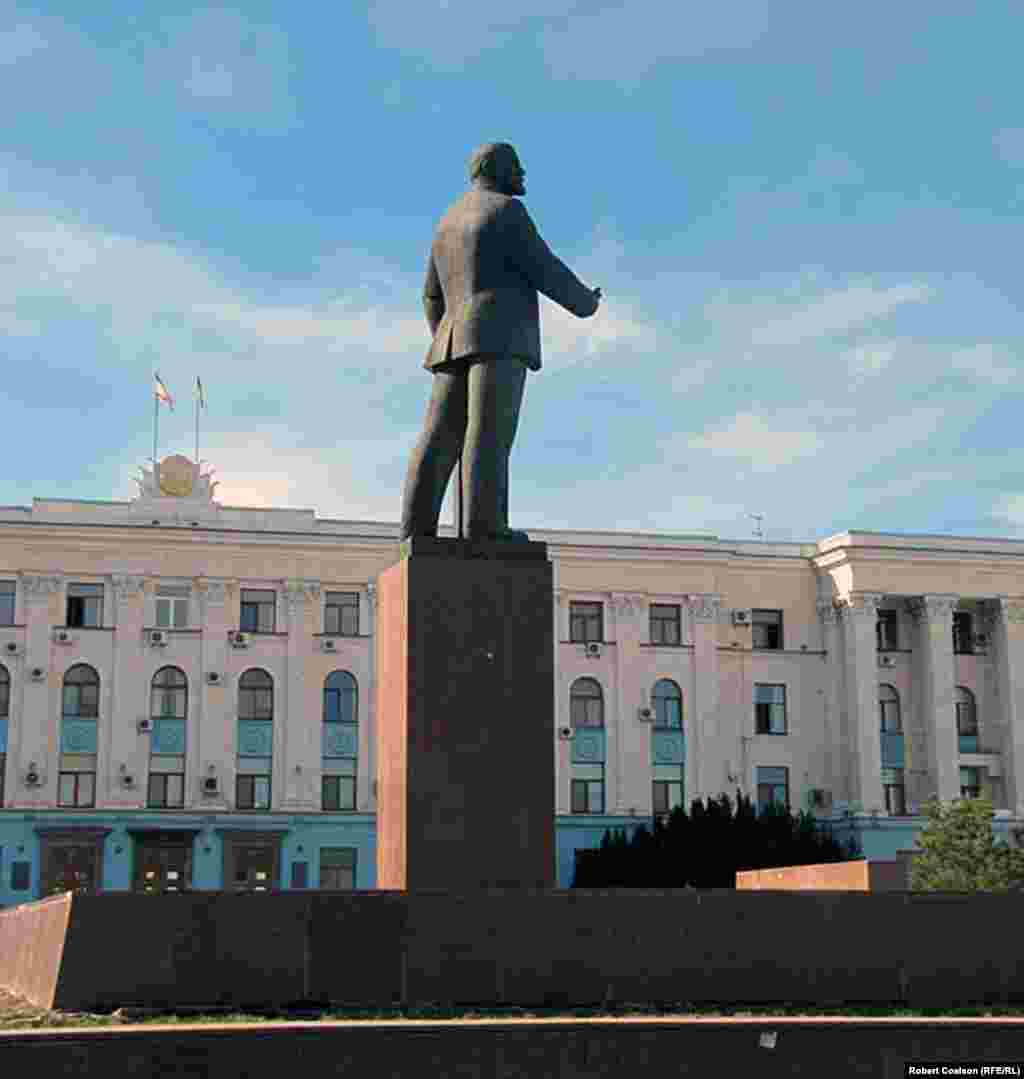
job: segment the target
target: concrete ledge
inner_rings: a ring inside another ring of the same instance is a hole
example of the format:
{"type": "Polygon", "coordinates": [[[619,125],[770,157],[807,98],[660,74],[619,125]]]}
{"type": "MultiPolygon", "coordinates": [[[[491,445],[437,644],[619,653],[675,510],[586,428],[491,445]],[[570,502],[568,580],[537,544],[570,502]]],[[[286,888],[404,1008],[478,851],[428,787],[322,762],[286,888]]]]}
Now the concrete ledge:
{"type": "Polygon", "coordinates": [[[906,1061],[961,1063],[968,1061],[1003,1063],[1024,1060],[1024,1020],[991,1019],[641,1018],[634,1019],[417,1021],[154,1026],[0,1033],[0,1057],[10,1074],[154,1077],[172,1075],[257,1079],[302,1071],[312,1074],[407,1075],[477,1077],[618,1077],[623,1075],[780,1076],[903,1076],[906,1061]]]}

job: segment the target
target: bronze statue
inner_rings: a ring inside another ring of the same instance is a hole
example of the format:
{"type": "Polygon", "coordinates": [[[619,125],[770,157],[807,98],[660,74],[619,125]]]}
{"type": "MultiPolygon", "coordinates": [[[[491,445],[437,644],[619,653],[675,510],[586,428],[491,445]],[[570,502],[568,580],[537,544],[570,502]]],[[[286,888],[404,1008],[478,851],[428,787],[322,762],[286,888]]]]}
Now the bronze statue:
{"type": "Polygon", "coordinates": [[[434,377],[424,428],[411,457],[404,491],[401,539],[416,535],[436,536],[445,489],[457,459],[462,455],[462,538],[525,542],[527,534],[508,529],[508,461],[517,426],[527,370],[541,369],[538,291],[581,318],[596,313],[602,290],[587,288],[546,245],[518,196],[525,195],[524,171],[512,145],[492,142],[476,150],[469,161],[471,189],[452,205],[439,224],[432,245],[424,290],[424,308],[433,337],[424,365],[434,377]]]}

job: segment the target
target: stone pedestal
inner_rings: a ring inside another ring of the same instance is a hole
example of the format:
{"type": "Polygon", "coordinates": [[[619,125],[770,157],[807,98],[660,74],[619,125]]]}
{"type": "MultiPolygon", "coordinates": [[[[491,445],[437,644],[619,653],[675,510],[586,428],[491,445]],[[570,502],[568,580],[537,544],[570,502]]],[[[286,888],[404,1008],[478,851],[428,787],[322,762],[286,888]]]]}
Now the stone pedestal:
{"type": "Polygon", "coordinates": [[[493,887],[554,888],[554,698],[552,616],[553,576],[544,543],[499,544],[417,537],[403,544],[401,560],[379,576],[377,686],[378,767],[377,888],[406,890],[441,889],[452,891],[493,887]]]}

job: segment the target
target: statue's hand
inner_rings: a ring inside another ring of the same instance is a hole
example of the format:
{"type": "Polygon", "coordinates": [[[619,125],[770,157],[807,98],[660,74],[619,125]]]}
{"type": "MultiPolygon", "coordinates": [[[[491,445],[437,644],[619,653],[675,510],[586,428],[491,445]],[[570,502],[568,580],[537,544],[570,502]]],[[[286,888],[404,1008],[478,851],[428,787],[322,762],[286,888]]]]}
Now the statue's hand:
{"type": "Polygon", "coordinates": [[[599,287],[592,290],[592,294],[594,298],[595,304],[595,313],[599,306],[602,298],[602,291],[600,287],[599,287]]]}

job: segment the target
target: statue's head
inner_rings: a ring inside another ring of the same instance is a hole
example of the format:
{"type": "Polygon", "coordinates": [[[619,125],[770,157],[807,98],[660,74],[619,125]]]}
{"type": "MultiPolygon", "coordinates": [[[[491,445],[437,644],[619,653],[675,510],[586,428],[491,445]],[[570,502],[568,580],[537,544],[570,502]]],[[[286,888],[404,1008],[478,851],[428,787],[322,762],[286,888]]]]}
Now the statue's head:
{"type": "Polygon", "coordinates": [[[477,185],[501,192],[507,195],[525,195],[525,173],[514,148],[509,143],[489,143],[481,146],[471,155],[469,166],[470,181],[477,185]]]}

